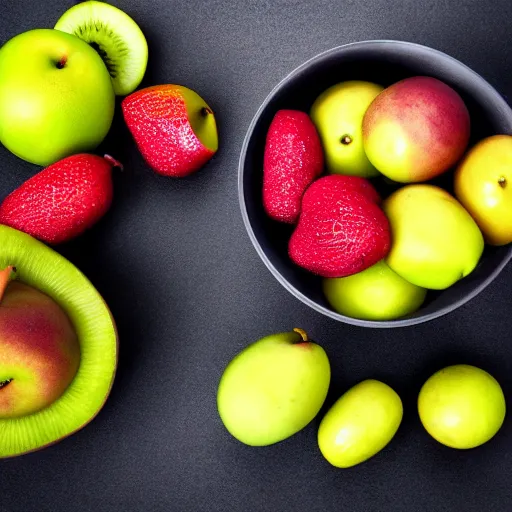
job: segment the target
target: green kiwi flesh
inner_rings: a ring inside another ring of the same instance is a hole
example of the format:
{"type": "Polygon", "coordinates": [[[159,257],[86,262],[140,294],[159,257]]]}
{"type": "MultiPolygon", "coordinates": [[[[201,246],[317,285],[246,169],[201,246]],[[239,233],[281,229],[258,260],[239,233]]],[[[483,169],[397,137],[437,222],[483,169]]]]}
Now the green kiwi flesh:
{"type": "Polygon", "coordinates": [[[61,16],[54,28],[77,36],[91,45],[101,56],[111,76],[116,95],[123,96],[133,92],[138,86],[142,80],[146,70],[148,58],[148,48],[146,39],[140,28],[131,17],[113,5],[93,0],[88,0],[72,7],[61,16]]]}
{"type": "Polygon", "coordinates": [[[115,324],[107,305],[89,280],[68,260],[41,242],[24,233],[0,224],[0,269],[13,264],[16,268],[16,279],[47,294],[61,307],[71,320],[79,341],[81,356],[77,374],[63,394],[49,406],[30,415],[13,418],[0,419],[0,458],[12,457],[40,449],[59,441],[81,429],[98,414],[108,397],[114,380],[118,358],[118,344],[115,324]]]}

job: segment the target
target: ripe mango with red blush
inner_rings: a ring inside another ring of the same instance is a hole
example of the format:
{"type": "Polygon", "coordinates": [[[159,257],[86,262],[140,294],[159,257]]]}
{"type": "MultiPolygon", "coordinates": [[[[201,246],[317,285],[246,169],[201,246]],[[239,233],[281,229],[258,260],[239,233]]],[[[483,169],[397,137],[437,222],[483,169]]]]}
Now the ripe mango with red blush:
{"type": "Polygon", "coordinates": [[[470,134],[470,118],[468,110],[461,96],[452,88],[440,80],[430,77],[418,76],[402,80],[388,87],[376,97],[367,110],[363,120],[363,146],[369,160],[382,174],[394,181],[402,183],[422,182],[435,178],[453,167],[463,155],[468,145],[470,134]]]}

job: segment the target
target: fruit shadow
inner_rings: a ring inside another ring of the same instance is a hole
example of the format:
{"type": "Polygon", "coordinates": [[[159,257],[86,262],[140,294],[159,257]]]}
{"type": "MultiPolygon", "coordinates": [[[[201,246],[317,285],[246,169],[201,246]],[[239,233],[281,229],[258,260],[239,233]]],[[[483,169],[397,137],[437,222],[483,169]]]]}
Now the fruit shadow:
{"type": "Polygon", "coordinates": [[[108,264],[99,265],[97,261],[108,260],[108,255],[102,257],[101,234],[92,230],[84,234],[79,240],[65,244],[59,247],[59,252],[77,266],[91,282],[106,303],[110,310],[116,326],[118,337],[118,361],[114,383],[106,407],[124,400],[127,390],[137,388],[139,381],[145,377],[140,370],[141,364],[145,358],[144,354],[150,349],[146,334],[147,321],[141,321],[141,315],[136,312],[141,309],[139,296],[138,292],[148,286],[148,273],[132,271],[136,264],[129,264],[125,257],[122,265],[108,264]]]}

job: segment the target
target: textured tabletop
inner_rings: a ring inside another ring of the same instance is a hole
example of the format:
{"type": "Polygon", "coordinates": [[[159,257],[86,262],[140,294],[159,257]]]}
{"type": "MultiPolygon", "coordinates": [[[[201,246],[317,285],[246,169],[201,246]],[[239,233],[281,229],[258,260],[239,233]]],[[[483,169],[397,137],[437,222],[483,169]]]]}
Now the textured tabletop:
{"type": "MultiPolygon", "coordinates": [[[[88,276],[105,298],[118,324],[121,360],[111,397],[97,418],[81,432],[44,451],[0,462],[0,512],[412,512],[509,512],[512,508],[512,422],[510,417],[492,442],[469,452],[451,450],[436,443],[422,428],[416,412],[416,397],[422,383],[434,371],[446,364],[464,362],[483,367],[500,381],[508,398],[512,396],[512,269],[511,265],[480,295],[450,315],[420,326],[393,330],[370,330],[337,323],[311,310],[281,287],[257,256],[244,229],[237,196],[238,159],[244,135],[258,107],[275,84],[302,62],[334,46],[365,39],[400,39],[424,44],[449,53],[474,69],[504,94],[512,95],[512,51],[510,45],[511,1],[385,0],[244,0],[130,0],[113,2],[135,18],[148,38],[150,61],[143,85],[170,83],[184,84],[200,93],[217,113],[221,149],[208,166],[189,178],[177,180],[156,176],[143,162],[117,112],[115,124],[103,148],[124,163],[125,170],[115,175],[115,200],[109,213],[86,235],[58,249],[88,276]],[[219,378],[227,362],[247,344],[267,334],[287,330],[300,326],[327,349],[334,373],[326,407],[351,385],[370,377],[384,380],[398,391],[404,401],[405,419],[394,441],[371,461],[349,470],[336,470],[323,459],[316,444],[318,419],[292,438],[269,448],[248,448],[228,436],[217,415],[215,396],[219,378]]],[[[30,28],[50,27],[74,1],[1,0],[0,43],[30,28]]],[[[0,147],[0,199],[38,170],[0,147]]]]}

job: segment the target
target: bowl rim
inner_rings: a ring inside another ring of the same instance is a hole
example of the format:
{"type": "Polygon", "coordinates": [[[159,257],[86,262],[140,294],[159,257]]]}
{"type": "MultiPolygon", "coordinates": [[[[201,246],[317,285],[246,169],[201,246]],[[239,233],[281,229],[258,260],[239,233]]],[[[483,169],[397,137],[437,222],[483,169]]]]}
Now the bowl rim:
{"type": "Polygon", "coordinates": [[[250,239],[260,258],[268,269],[280,284],[294,296],[314,310],[337,321],[361,327],[380,328],[406,327],[427,322],[448,314],[471,300],[484,290],[498,275],[512,258],[512,244],[508,247],[508,252],[498,266],[492,271],[490,275],[471,292],[450,304],[436,311],[415,317],[407,317],[384,321],[359,319],[346,316],[320,305],[306,296],[296,288],[286,279],[282,275],[272,263],[261,246],[257,239],[248,216],[244,193],[244,185],[245,163],[248,147],[256,125],[265,109],[278,91],[297,75],[311,65],[341,51],[354,47],[366,47],[386,45],[412,48],[431,54],[435,54],[446,61],[450,61],[460,68],[471,74],[479,81],[482,88],[486,89],[489,94],[495,97],[497,104],[501,103],[501,108],[509,112],[512,120],[512,109],[503,96],[481,75],[459,60],[439,50],[417,43],[406,41],[390,39],[376,39],[352,42],[334,47],[313,56],[291,71],[274,86],[264,100],[251,120],[242,145],[238,168],[238,189],[239,203],[245,227],[250,239]]]}

